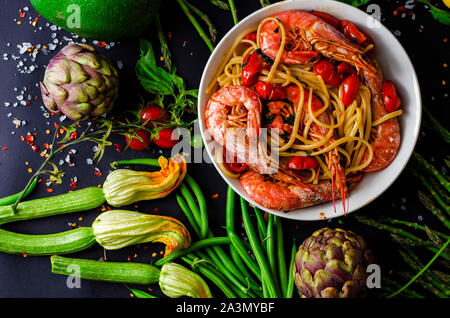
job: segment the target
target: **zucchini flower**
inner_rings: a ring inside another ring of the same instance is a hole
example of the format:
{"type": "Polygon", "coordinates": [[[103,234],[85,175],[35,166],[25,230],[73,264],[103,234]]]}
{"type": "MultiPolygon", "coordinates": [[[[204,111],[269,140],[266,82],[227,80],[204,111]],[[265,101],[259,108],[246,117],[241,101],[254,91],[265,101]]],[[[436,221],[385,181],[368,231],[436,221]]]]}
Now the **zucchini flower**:
{"type": "Polygon", "coordinates": [[[160,171],[151,172],[141,171],[135,171],[127,169],[118,169],[109,174],[104,183],[103,188],[108,204],[118,207],[131,204],[138,201],[155,199],[164,197],[171,193],[182,181],[187,171],[187,166],[184,157],[180,155],[176,155],[168,160],[162,156],[157,159],[161,167],[160,171]]]}
{"type": "Polygon", "coordinates": [[[162,266],[159,279],[159,285],[163,293],[167,296],[173,298],[178,298],[184,296],[195,298],[212,298],[212,295],[206,282],[197,274],[178,264],[169,262],[162,266]]]}
{"type": "Polygon", "coordinates": [[[96,240],[101,246],[108,250],[116,250],[131,245],[149,242],[160,242],[166,245],[164,257],[165,257],[173,252],[190,246],[191,240],[189,232],[181,222],[173,218],[165,216],[153,215],[130,211],[122,210],[112,210],[100,214],[94,221],[92,225],[93,232],[96,240]]]}

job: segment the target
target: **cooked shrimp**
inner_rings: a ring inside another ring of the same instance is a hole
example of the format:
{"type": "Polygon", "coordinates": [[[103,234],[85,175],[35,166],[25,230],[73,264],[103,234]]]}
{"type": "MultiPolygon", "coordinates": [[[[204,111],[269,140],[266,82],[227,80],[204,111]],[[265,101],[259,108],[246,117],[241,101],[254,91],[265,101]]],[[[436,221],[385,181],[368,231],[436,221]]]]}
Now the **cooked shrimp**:
{"type": "MultiPolygon", "coordinates": [[[[304,64],[305,60],[298,57],[298,51],[313,49],[328,58],[349,63],[354,66],[371,92],[371,105],[373,122],[380,119],[387,113],[385,109],[381,91],[383,79],[382,73],[374,56],[366,57],[363,53],[362,48],[354,44],[339,31],[321,19],[309,13],[301,11],[286,11],[272,16],[281,22],[287,31],[287,45],[281,57],[280,63],[299,64],[304,64]],[[288,43],[301,43],[293,51],[288,43]]],[[[397,118],[392,118],[380,124],[373,129],[371,135],[371,145],[373,152],[372,162],[363,170],[367,172],[381,170],[391,163],[398,151],[400,144],[400,130],[397,118]]],[[[274,59],[279,52],[281,40],[281,32],[276,31],[278,24],[273,21],[269,21],[261,28],[259,42],[263,53],[274,59]]],[[[363,160],[367,160],[369,156],[369,149],[364,154],[363,160]]]]}
{"type": "Polygon", "coordinates": [[[245,127],[248,137],[255,138],[259,136],[261,121],[261,116],[262,104],[256,92],[245,86],[238,85],[234,86],[228,86],[221,89],[212,95],[205,109],[205,119],[207,129],[211,132],[213,137],[219,144],[224,145],[226,133],[228,128],[241,128],[245,127]]]}
{"type": "MultiPolygon", "coordinates": [[[[370,163],[363,171],[366,172],[371,172],[380,170],[388,166],[394,159],[397,155],[401,140],[400,127],[397,118],[394,117],[374,127],[373,128],[371,134],[371,147],[373,151],[373,157],[370,163]]],[[[365,76],[363,75],[370,90],[372,98],[371,97],[372,120],[375,121],[383,117],[388,113],[385,108],[382,96],[381,89],[383,81],[381,70],[378,68],[377,77],[365,76]]],[[[366,150],[362,159],[363,163],[367,159],[370,151],[366,150]]]]}
{"type": "MultiPolygon", "coordinates": [[[[327,181],[323,181],[316,185],[311,185],[307,188],[294,184],[273,179],[271,176],[265,176],[253,171],[249,171],[241,175],[240,182],[249,197],[262,206],[271,209],[282,211],[287,211],[306,207],[330,201],[332,197],[340,198],[342,192],[335,190],[333,191],[331,183],[327,181]]],[[[348,184],[348,188],[353,188],[361,179],[362,175],[355,175],[347,180],[348,184]]]]}

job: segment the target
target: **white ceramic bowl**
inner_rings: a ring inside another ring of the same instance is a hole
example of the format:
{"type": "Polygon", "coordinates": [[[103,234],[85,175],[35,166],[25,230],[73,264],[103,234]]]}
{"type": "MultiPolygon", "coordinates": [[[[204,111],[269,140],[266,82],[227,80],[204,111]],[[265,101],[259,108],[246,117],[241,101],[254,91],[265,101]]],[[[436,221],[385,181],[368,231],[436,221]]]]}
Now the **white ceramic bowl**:
{"type": "MultiPolygon", "coordinates": [[[[208,145],[205,132],[204,110],[210,96],[206,94],[206,90],[222,61],[239,34],[256,25],[265,18],[282,11],[291,10],[315,10],[327,12],[335,16],[339,19],[348,19],[369,33],[373,39],[376,46],[376,54],[386,79],[393,80],[396,84],[403,101],[404,113],[400,118],[401,133],[402,139],[399,151],[393,162],[386,168],[380,171],[366,174],[361,181],[349,194],[349,213],[353,212],[368,204],[379,196],[394,182],[406,165],[413,151],[418,137],[421,118],[421,97],[418,80],[412,64],[406,52],[394,35],[385,27],[380,24],[375,28],[371,28],[373,20],[364,11],[337,1],[327,0],[289,0],[265,7],[251,14],[241,21],[226,34],[214,50],[207,63],[202,76],[199,89],[198,109],[201,133],[206,145],[208,145]]],[[[344,212],[340,201],[336,202],[336,212],[332,202],[287,212],[282,212],[265,208],[250,199],[241,186],[239,180],[228,178],[221,172],[213,158],[212,146],[206,148],[216,168],[225,181],[241,196],[249,202],[263,210],[285,218],[301,220],[317,220],[342,216],[344,212]]]]}

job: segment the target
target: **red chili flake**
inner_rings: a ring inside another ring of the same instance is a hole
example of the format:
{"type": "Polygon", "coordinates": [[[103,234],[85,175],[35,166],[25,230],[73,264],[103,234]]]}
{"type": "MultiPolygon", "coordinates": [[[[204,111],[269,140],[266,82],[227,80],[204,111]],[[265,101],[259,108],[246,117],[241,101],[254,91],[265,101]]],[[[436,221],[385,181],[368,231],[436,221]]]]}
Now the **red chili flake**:
{"type": "Polygon", "coordinates": [[[99,47],[106,47],[108,44],[107,43],[103,41],[99,41],[97,45],[99,47]]]}
{"type": "Polygon", "coordinates": [[[8,147],[2,146],[1,148],[4,150],[8,150],[8,147]]]}
{"type": "Polygon", "coordinates": [[[168,32],[168,39],[171,40],[172,38],[172,33],[170,32],[168,32]]]}
{"type": "Polygon", "coordinates": [[[26,102],[26,106],[29,106],[31,104],[30,100],[27,100],[26,102]]]}
{"type": "Polygon", "coordinates": [[[154,208],[154,213],[158,213],[159,211],[159,209],[158,208],[154,208]]]}
{"type": "Polygon", "coordinates": [[[128,261],[131,261],[131,257],[130,254],[127,258],[128,261]]]}
{"type": "Polygon", "coordinates": [[[213,199],[217,199],[219,196],[217,193],[216,194],[212,194],[210,197],[213,199]]]}
{"type": "Polygon", "coordinates": [[[20,12],[19,14],[19,18],[24,18],[26,14],[26,12],[20,12]]]}
{"type": "Polygon", "coordinates": [[[34,141],[34,136],[32,135],[27,135],[26,138],[27,144],[32,145],[34,141]]]}
{"type": "Polygon", "coordinates": [[[20,139],[21,141],[25,141],[25,138],[22,136],[20,136],[20,139]]]}
{"type": "Polygon", "coordinates": [[[46,189],[47,192],[52,193],[54,190],[50,188],[46,189]]]}
{"type": "Polygon", "coordinates": [[[121,146],[118,144],[114,144],[115,148],[116,146],[116,151],[118,152],[122,152],[123,149],[122,146],[121,146]]]}
{"type": "Polygon", "coordinates": [[[34,145],[31,147],[34,152],[38,152],[39,151],[39,147],[36,145],[34,145]]]}
{"type": "Polygon", "coordinates": [[[68,140],[74,140],[78,138],[78,136],[77,132],[73,132],[70,136],[68,140]]]}
{"type": "Polygon", "coordinates": [[[73,181],[74,182],[70,183],[70,187],[72,188],[76,188],[77,186],[77,182],[73,181]]]}
{"type": "Polygon", "coordinates": [[[28,255],[26,252],[22,252],[23,257],[26,258],[28,255]]]}
{"type": "Polygon", "coordinates": [[[94,173],[94,175],[101,177],[102,176],[102,172],[99,170],[95,170],[94,173]]]}

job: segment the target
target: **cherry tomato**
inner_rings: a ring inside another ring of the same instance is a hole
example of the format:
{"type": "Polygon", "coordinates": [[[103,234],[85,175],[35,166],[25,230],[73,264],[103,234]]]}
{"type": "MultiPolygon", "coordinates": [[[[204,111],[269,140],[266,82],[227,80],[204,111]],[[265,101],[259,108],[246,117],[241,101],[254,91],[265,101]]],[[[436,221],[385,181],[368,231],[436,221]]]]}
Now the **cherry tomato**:
{"type": "Polygon", "coordinates": [[[361,45],[362,44],[366,41],[367,41],[367,39],[364,33],[359,31],[357,27],[351,22],[347,20],[341,20],[340,23],[340,28],[342,33],[348,38],[352,41],[361,45]]]}
{"type": "Polygon", "coordinates": [[[276,87],[270,83],[261,81],[258,81],[255,88],[257,93],[258,94],[260,98],[273,100],[286,98],[286,95],[283,88],[277,87],[276,87]]]}
{"type": "Polygon", "coordinates": [[[236,173],[238,173],[242,172],[247,168],[247,164],[245,163],[226,163],[227,168],[228,168],[232,171],[236,173]]]}
{"type": "Polygon", "coordinates": [[[318,167],[318,163],[316,159],[314,157],[300,156],[294,156],[289,160],[287,165],[289,169],[296,170],[301,170],[310,169],[318,167]]]}
{"type": "Polygon", "coordinates": [[[312,10],[314,11],[310,11],[311,14],[316,16],[320,18],[324,21],[332,26],[337,29],[338,29],[340,24],[339,20],[335,17],[327,13],[320,11],[316,11],[312,10]]]}
{"type": "Polygon", "coordinates": [[[258,81],[255,88],[256,92],[259,96],[260,98],[264,99],[268,99],[270,95],[271,95],[274,88],[272,84],[268,82],[258,81]]]}
{"type": "Polygon", "coordinates": [[[253,85],[257,82],[259,74],[263,68],[263,63],[264,63],[262,58],[256,51],[251,54],[245,57],[244,60],[243,64],[245,65],[242,70],[242,85],[249,86],[253,85]]]}
{"type": "Polygon", "coordinates": [[[169,120],[170,118],[168,113],[164,111],[161,107],[154,105],[148,105],[144,107],[143,108],[140,113],[140,118],[142,122],[157,120],[169,120]]]}
{"type": "Polygon", "coordinates": [[[337,71],[336,67],[330,62],[326,60],[322,60],[317,63],[314,67],[314,71],[316,75],[320,75],[326,84],[328,84],[334,87],[339,86],[341,82],[341,80],[337,71]]]}
{"type": "Polygon", "coordinates": [[[360,81],[358,76],[354,74],[347,76],[343,81],[342,86],[342,99],[341,99],[343,103],[346,107],[352,104],[355,99],[356,99],[359,89],[359,81],[360,81]]]}
{"type": "Polygon", "coordinates": [[[384,99],[385,108],[388,112],[392,112],[398,110],[400,107],[402,103],[401,99],[398,94],[394,83],[390,81],[387,80],[383,82],[382,89],[383,101],[384,99]]]}
{"type": "Polygon", "coordinates": [[[345,77],[352,74],[356,74],[356,72],[354,68],[349,64],[345,62],[341,62],[338,66],[337,70],[338,74],[342,77],[345,77]]]}
{"type": "Polygon", "coordinates": [[[257,32],[255,31],[256,32],[252,32],[248,34],[245,37],[244,35],[244,39],[250,40],[256,43],[257,41],[257,32]]]}
{"type": "Polygon", "coordinates": [[[150,141],[150,134],[146,131],[142,129],[136,132],[135,135],[137,135],[141,140],[135,137],[131,138],[131,142],[129,139],[129,136],[126,136],[126,142],[129,146],[131,148],[135,150],[144,150],[148,148],[150,141]]]}
{"type": "Polygon", "coordinates": [[[229,157],[231,156],[227,155],[226,149],[227,148],[223,147],[223,161],[226,167],[232,171],[232,172],[239,173],[243,171],[247,168],[247,164],[245,163],[238,163],[236,157],[232,158],[232,162],[229,161],[231,161],[229,157]]]}
{"type": "Polygon", "coordinates": [[[173,147],[174,145],[178,143],[178,138],[176,139],[172,139],[172,134],[174,130],[175,129],[169,128],[161,129],[158,133],[159,138],[154,136],[153,141],[158,147],[165,149],[168,149],[173,147]]]}

